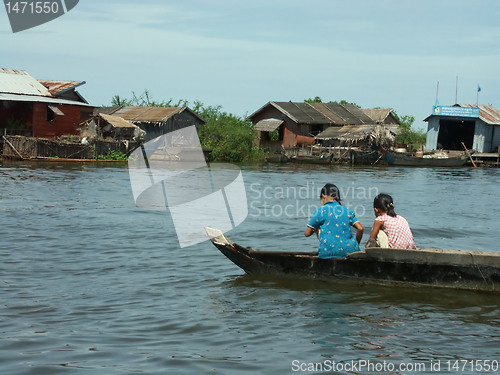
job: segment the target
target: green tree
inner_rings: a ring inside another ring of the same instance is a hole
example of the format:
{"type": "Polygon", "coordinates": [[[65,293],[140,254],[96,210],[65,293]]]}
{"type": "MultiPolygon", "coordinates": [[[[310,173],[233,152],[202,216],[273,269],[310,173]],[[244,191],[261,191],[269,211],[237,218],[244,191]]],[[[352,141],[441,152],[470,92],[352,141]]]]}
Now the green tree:
{"type": "Polygon", "coordinates": [[[124,106],[128,106],[132,105],[131,101],[127,99],[120,97],[120,95],[116,94],[118,95],[114,95],[111,101],[111,106],[115,107],[124,106]]]}
{"type": "Polygon", "coordinates": [[[304,102],[313,103],[322,103],[322,101],[321,97],[317,96],[314,98],[305,99],[304,102]]]}
{"type": "Polygon", "coordinates": [[[423,130],[415,129],[412,126],[415,120],[416,119],[412,116],[407,115],[399,116],[393,110],[393,113],[400,123],[401,124],[398,131],[396,135],[396,144],[404,145],[408,147],[418,148],[426,143],[426,134],[423,130]]]}
{"type": "MultiPolygon", "coordinates": [[[[304,102],[311,103],[323,103],[321,97],[317,96],[313,98],[311,98],[305,99],[304,102]]],[[[346,104],[350,104],[354,105],[359,108],[361,108],[360,106],[355,103],[352,103],[345,100],[342,100],[338,101],[330,101],[326,103],[346,104]]]]}
{"type": "Polygon", "coordinates": [[[362,107],[357,104],[353,102],[349,102],[345,100],[341,100],[340,102],[335,101],[330,103],[345,104],[351,104],[359,108],[360,108],[362,107]]]}

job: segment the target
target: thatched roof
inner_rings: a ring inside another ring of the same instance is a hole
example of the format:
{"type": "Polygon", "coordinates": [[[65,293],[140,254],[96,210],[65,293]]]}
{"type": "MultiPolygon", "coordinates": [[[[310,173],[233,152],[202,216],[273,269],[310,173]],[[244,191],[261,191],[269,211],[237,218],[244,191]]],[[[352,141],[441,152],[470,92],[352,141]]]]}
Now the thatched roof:
{"type": "Polygon", "coordinates": [[[392,108],[372,108],[370,109],[361,109],[365,114],[378,124],[398,124],[398,120],[397,119],[392,112],[392,108]]]}
{"type": "Polygon", "coordinates": [[[316,139],[325,141],[328,140],[338,140],[352,143],[367,139],[378,144],[389,144],[393,143],[395,138],[396,126],[368,125],[346,125],[341,127],[335,126],[330,127],[317,135],[316,139]]]}
{"type": "Polygon", "coordinates": [[[80,135],[83,137],[94,138],[100,136],[108,137],[118,139],[140,139],[144,137],[145,132],[135,125],[119,117],[101,113],[96,115],[84,122],[80,124],[80,135]]]}
{"type": "Polygon", "coordinates": [[[98,116],[105,120],[105,121],[111,125],[116,128],[135,128],[136,126],[128,121],[116,116],[109,115],[102,113],[98,115],[98,116]]]}

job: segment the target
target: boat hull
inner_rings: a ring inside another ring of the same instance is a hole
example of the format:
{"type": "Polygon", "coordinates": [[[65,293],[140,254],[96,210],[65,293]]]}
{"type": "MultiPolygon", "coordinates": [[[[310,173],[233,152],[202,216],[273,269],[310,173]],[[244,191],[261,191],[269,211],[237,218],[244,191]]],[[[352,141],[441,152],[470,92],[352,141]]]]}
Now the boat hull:
{"type": "Polygon", "coordinates": [[[434,167],[460,167],[465,165],[467,160],[465,155],[458,156],[445,158],[428,158],[418,157],[410,155],[404,154],[391,153],[387,151],[385,153],[386,159],[389,165],[400,166],[411,166],[434,167]]]}
{"type": "Polygon", "coordinates": [[[333,159],[333,154],[321,156],[290,156],[283,154],[274,154],[266,157],[266,161],[273,163],[288,163],[290,162],[300,164],[331,164],[333,159]]]}
{"type": "Polygon", "coordinates": [[[271,154],[273,155],[269,155],[266,157],[266,161],[272,163],[287,163],[291,161],[289,157],[287,155],[283,154],[271,154]]]}
{"type": "Polygon", "coordinates": [[[423,249],[415,250],[370,248],[350,255],[346,258],[321,259],[311,252],[263,251],[241,246],[231,241],[220,232],[217,236],[211,235],[211,241],[224,255],[248,274],[261,275],[295,275],[319,279],[329,279],[346,280],[378,284],[398,284],[448,288],[479,291],[494,293],[500,293],[500,253],[494,252],[469,251],[438,249],[423,249]]]}
{"type": "Polygon", "coordinates": [[[333,159],[333,154],[328,154],[330,155],[312,156],[294,156],[290,157],[290,159],[293,163],[304,164],[331,164],[333,159]]]}

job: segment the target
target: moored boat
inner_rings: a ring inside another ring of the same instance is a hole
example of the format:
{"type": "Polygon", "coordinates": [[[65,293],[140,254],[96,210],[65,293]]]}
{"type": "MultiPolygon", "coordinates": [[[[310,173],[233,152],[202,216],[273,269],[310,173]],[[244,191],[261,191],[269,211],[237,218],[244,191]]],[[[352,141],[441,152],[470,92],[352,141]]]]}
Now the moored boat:
{"type": "Polygon", "coordinates": [[[266,156],[266,161],[272,163],[287,163],[291,161],[289,156],[285,155],[287,154],[282,153],[278,154],[273,154],[266,156]]]}
{"type": "Polygon", "coordinates": [[[290,160],[295,163],[308,164],[329,164],[331,163],[333,158],[333,154],[322,154],[320,155],[302,155],[292,156],[291,155],[290,160]]]}
{"type": "Polygon", "coordinates": [[[385,158],[389,165],[402,166],[411,166],[434,167],[458,167],[466,165],[467,157],[465,153],[460,153],[457,155],[432,155],[418,156],[408,153],[398,153],[385,150],[385,158]]]}
{"type": "Polygon", "coordinates": [[[238,245],[230,240],[221,230],[206,228],[212,243],[230,260],[249,274],[266,275],[296,275],[313,278],[347,280],[358,282],[388,285],[417,285],[478,291],[494,293],[500,293],[500,252],[470,251],[430,248],[414,250],[379,248],[368,248],[363,251],[353,253],[344,258],[319,259],[315,252],[263,251],[238,245]]]}
{"type": "Polygon", "coordinates": [[[291,162],[301,164],[328,164],[332,163],[333,154],[309,155],[293,155],[291,156],[284,153],[279,154],[274,154],[266,156],[266,161],[273,163],[286,163],[291,162]]]}

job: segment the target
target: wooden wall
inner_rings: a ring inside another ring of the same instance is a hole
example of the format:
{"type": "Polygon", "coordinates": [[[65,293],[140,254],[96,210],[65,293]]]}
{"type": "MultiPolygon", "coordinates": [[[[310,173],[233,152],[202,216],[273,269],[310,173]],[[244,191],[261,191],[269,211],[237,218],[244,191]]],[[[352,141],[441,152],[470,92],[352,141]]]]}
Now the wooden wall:
{"type": "Polygon", "coordinates": [[[33,117],[32,124],[34,137],[52,139],[65,135],[79,135],[78,128],[79,124],[87,120],[91,117],[93,108],[74,105],[54,104],[64,115],[53,114],[50,120],[47,120],[48,105],[45,103],[33,103],[33,117]]]}

